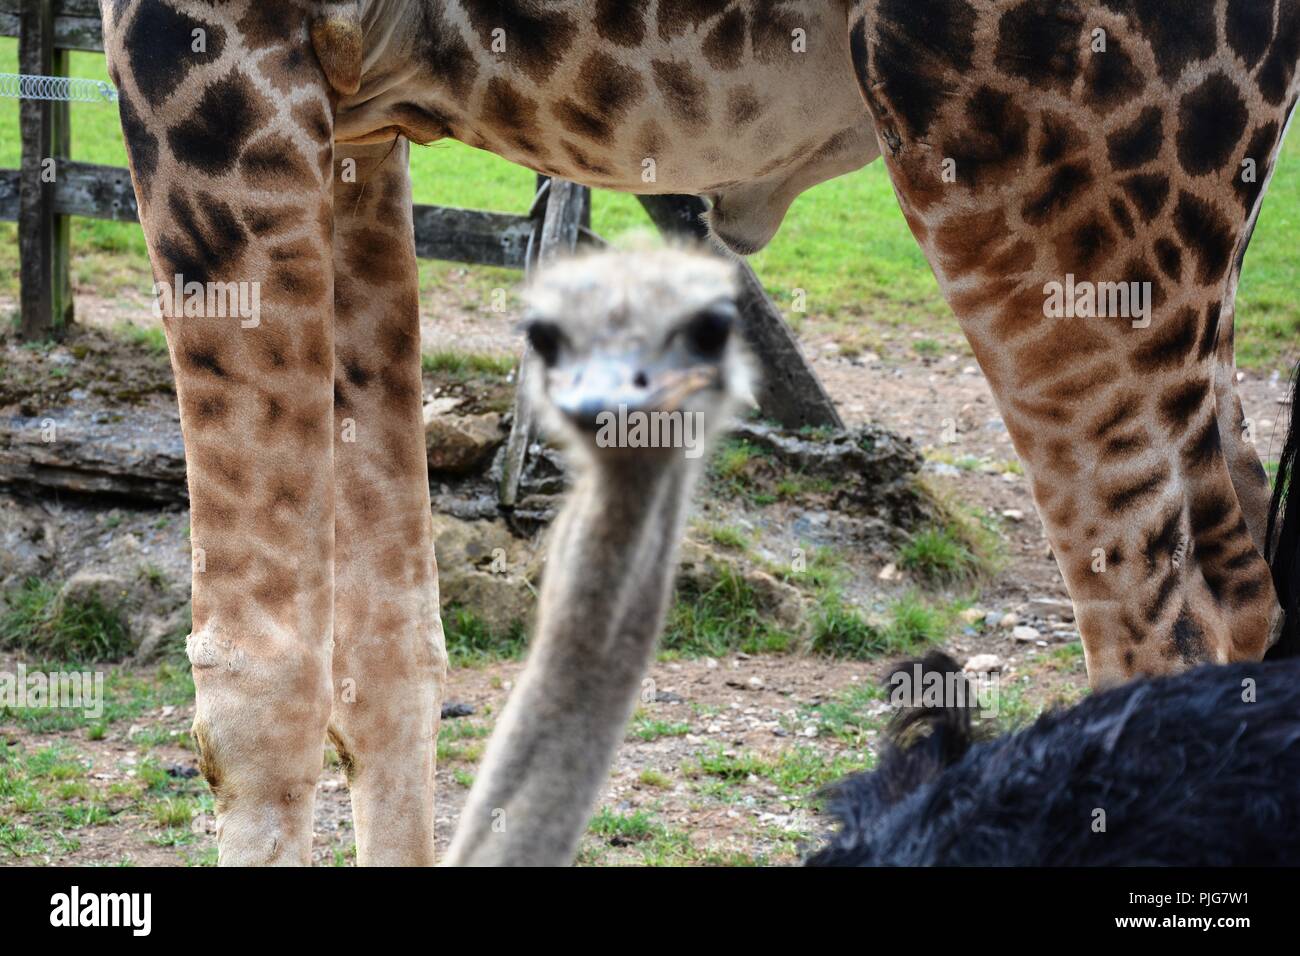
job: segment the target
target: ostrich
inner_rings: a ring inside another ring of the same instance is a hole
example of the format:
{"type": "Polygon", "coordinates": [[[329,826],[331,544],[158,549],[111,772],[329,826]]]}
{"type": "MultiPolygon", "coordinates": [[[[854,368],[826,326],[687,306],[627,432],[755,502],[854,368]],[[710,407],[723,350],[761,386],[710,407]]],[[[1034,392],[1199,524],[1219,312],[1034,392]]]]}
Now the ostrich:
{"type": "MultiPolygon", "coordinates": [[[[875,772],[850,776],[829,790],[827,804],[840,829],[806,862],[819,866],[945,865],[1024,866],[1300,865],[1300,658],[1283,661],[1202,667],[1178,676],[1136,682],[1091,696],[1072,708],[1043,716],[1023,732],[973,744],[971,707],[917,708],[900,712],[875,772]]],[[[961,675],[956,662],[937,652],[900,670],[920,677],[961,675]]]]}
{"type": "MultiPolygon", "coordinates": [[[[720,259],[677,250],[594,255],[558,264],[542,274],[528,293],[532,355],[528,381],[552,431],[566,439],[580,468],[577,482],[552,532],[536,632],[526,668],[498,722],[445,862],[454,865],[562,865],[571,863],[635,701],[664,619],[682,528],[703,451],[749,394],[750,363],[736,334],[736,273],[720,259]]],[[[975,744],[971,705],[917,708],[900,713],[876,771],[851,776],[828,790],[827,806],[840,828],[806,862],[812,865],[1196,865],[1300,863],[1300,658],[1205,668],[1108,690],[1001,739],[975,744]]],[[[950,688],[965,681],[956,662],[937,652],[902,669],[950,688]]],[[[1297,439],[1294,425],[1287,444],[1293,461],[1297,439]]]]}
{"type": "Polygon", "coordinates": [[[524,673],[502,712],[444,862],[453,865],[565,865],[571,862],[635,703],[665,616],[686,514],[705,448],[750,395],[751,363],[737,334],[737,278],[734,266],[718,257],[670,249],[592,255],[559,263],[541,274],[527,293],[530,367],[525,377],[548,430],[565,440],[579,469],[575,484],[552,530],[535,634],[524,673]]]}

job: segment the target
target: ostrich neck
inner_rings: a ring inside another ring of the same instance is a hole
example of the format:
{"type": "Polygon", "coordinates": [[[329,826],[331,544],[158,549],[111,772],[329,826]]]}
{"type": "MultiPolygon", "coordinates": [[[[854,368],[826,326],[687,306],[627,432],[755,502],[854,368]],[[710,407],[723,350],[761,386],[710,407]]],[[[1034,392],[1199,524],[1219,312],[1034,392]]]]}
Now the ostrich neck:
{"type": "Polygon", "coordinates": [[[555,525],[542,587],[537,630],[525,669],[498,722],[445,862],[454,865],[566,865],[571,863],[631,713],[665,616],[695,470],[683,458],[666,461],[602,463],[585,470],[555,525]]]}

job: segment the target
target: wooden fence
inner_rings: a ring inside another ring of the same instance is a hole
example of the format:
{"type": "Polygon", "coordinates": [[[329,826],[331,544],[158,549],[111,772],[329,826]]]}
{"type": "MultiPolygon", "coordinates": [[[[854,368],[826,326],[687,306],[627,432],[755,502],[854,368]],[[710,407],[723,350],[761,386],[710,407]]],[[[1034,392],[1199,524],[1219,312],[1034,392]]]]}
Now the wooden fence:
{"type": "MultiPolygon", "coordinates": [[[[20,254],[20,336],[33,341],[57,337],[73,318],[73,300],[69,275],[70,216],[138,222],[138,211],[128,170],[72,161],[69,103],[23,99],[20,108],[22,162],[20,170],[0,169],[0,220],[18,220],[20,254]],[[43,181],[43,165],[53,157],[58,172],[53,182],[43,181]]],[[[747,338],[756,352],[763,374],[757,398],[765,416],[789,427],[842,425],[834,406],[800,352],[789,327],[748,266],[744,264],[745,296],[741,304],[747,338]]],[[[535,203],[530,216],[430,205],[413,207],[416,254],[423,258],[524,269],[530,246],[538,247],[546,214],[545,203],[535,203]]],[[[32,75],[68,76],[68,51],[103,51],[102,28],[97,0],[0,0],[0,36],[19,36],[19,72],[32,75]]],[[[657,227],[667,235],[705,239],[701,199],[677,196],[638,196],[657,227]]],[[[591,195],[584,189],[584,203],[589,213],[591,195]]]]}

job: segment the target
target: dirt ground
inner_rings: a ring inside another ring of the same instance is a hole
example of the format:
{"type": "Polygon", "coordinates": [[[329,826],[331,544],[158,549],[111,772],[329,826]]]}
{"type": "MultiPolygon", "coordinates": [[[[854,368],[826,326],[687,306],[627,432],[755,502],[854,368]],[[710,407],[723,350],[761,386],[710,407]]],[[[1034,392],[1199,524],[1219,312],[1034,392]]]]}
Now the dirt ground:
{"type": "MultiPolygon", "coordinates": [[[[794,862],[825,827],[815,798],[818,787],[847,772],[870,766],[889,710],[878,684],[888,660],[839,660],[799,653],[660,660],[651,669],[655,698],[638,709],[582,846],[581,864],[761,864],[794,862]]],[[[1050,704],[1070,702],[1085,693],[1086,679],[1068,600],[987,385],[957,334],[926,335],[926,355],[917,354],[920,334],[898,329],[882,336],[881,352],[844,356],[832,328],[809,321],[801,331],[804,348],[849,425],[873,420],[912,438],[927,454],[926,474],[960,500],[997,521],[1006,554],[996,576],[966,590],[970,608],[942,646],[960,660],[996,654],[1001,675],[999,722],[1012,728],[1050,704]],[[1007,621],[1035,625],[1040,639],[1015,639],[1007,621]],[[956,442],[942,441],[946,419],[958,423],[956,442]]],[[[208,865],[216,860],[211,804],[187,733],[194,711],[183,663],[174,657],[161,665],[116,670],[109,677],[110,709],[97,721],[22,716],[0,709],[0,865],[208,865]]],[[[490,728],[522,666],[510,660],[453,670],[447,700],[471,707],[471,715],[444,719],[439,747],[437,825],[439,847],[446,847],[490,728]]],[[[187,564],[183,511],[88,508],[67,501],[22,502],[55,516],[72,552],[135,547],[151,562],[180,575],[187,564]]],[[[425,302],[424,347],[509,352],[518,344],[468,285],[438,303],[425,302]]],[[[336,760],[328,757],[318,790],[314,860],[321,865],[348,865],[353,845],[348,792],[336,760]]],[[[786,506],[758,516],[725,501],[706,500],[700,507],[710,519],[738,522],[765,542],[826,517],[817,510],[786,506]]],[[[1240,385],[1247,415],[1257,421],[1263,449],[1280,442],[1285,419],[1283,381],[1247,375],[1240,385]]],[[[918,585],[891,567],[889,556],[873,552],[847,558],[853,565],[854,599],[867,603],[918,585]]],[[[142,305],[80,297],[77,309],[85,321],[102,328],[147,315],[142,305]]],[[[148,393],[156,384],[148,373],[132,372],[119,387],[148,393]]],[[[14,672],[20,658],[0,654],[0,672],[14,672]]]]}

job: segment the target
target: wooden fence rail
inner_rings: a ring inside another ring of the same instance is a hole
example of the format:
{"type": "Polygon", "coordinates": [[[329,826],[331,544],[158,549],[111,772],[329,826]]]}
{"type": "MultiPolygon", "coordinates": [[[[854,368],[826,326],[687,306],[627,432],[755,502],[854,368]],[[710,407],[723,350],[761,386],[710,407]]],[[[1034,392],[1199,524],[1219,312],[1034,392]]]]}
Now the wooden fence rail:
{"type": "MultiPolygon", "coordinates": [[[[73,300],[69,279],[71,216],[135,222],[139,216],[128,170],[71,160],[69,103],[21,100],[22,164],[20,170],[0,169],[0,220],[18,220],[21,265],[20,336],[35,340],[57,337],[73,318],[73,300]],[[51,158],[55,176],[47,176],[51,158]]],[[[748,266],[743,266],[746,293],[741,304],[748,338],[764,371],[757,398],[765,415],[789,427],[842,425],[834,406],[800,352],[789,327],[748,266]]],[[[544,204],[527,216],[441,206],[416,205],[413,216],[417,256],[424,258],[524,269],[531,240],[537,241],[545,216],[544,204]]],[[[68,50],[103,51],[102,27],[97,0],[0,0],[0,36],[19,36],[21,74],[68,76],[68,50]]],[[[706,231],[699,218],[703,203],[694,197],[640,197],[653,221],[667,235],[703,238],[706,231]]],[[[590,197],[583,189],[585,208],[589,211],[590,197]]]]}

